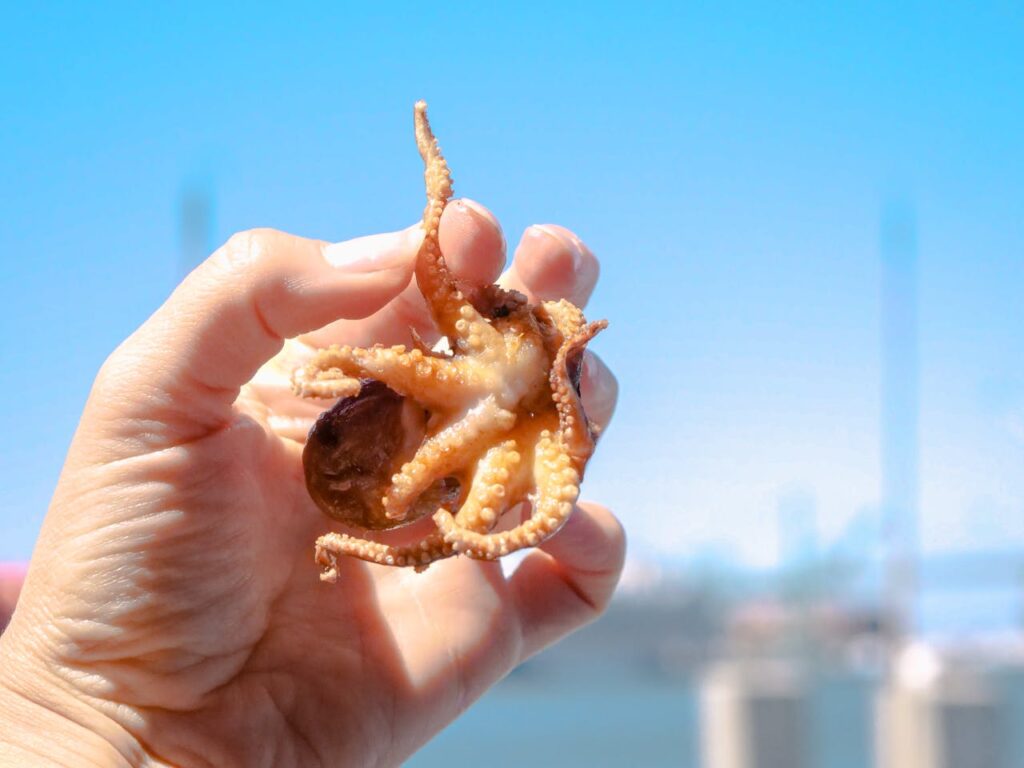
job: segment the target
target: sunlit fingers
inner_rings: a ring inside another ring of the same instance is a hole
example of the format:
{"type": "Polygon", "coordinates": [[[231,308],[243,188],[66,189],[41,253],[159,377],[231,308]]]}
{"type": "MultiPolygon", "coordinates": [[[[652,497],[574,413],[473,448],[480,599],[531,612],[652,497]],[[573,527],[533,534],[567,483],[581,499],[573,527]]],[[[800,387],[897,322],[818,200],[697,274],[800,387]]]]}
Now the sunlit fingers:
{"type": "Polygon", "coordinates": [[[451,202],[446,208],[443,215],[439,235],[440,246],[450,270],[458,279],[474,285],[485,285],[495,282],[504,267],[506,255],[506,244],[500,224],[491,212],[479,203],[468,199],[459,199],[451,202]]]}
{"type": "Polygon", "coordinates": [[[521,624],[523,640],[522,659],[528,658],[572,631],[598,617],[607,606],[621,573],[625,555],[625,534],[619,521],[606,509],[596,504],[586,502],[579,505],[560,532],[525,557],[509,580],[521,624]]]}
{"type": "MultiPolygon", "coordinates": [[[[471,284],[485,284],[494,282],[505,264],[505,242],[499,223],[488,210],[474,201],[460,199],[449,202],[442,217],[439,235],[441,247],[449,267],[456,278],[471,284]]],[[[364,346],[375,344],[409,344],[411,327],[427,339],[437,335],[416,281],[412,279],[400,295],[387,306],[369,317],[356,322],[341,320],[303,338],[314,346],[321,347],[336,343],[364,346]]],[[[415,246],[410,252],[410,260],[415,258],[415,246]]],[[[418,232],[417,225],[411,229],[418,232]]]]}
{"type": "Polygon", "coordinates": [[[555,300],[564,298],[581,307],[585,305],[595,287],[599,274],[599,266],[596,257],[576,235],[566,228],[557,225],[546,224],[527,227],[515,252],[512,264],[498,282],[505,287],[521,291],[533,300],[555,300]]]}

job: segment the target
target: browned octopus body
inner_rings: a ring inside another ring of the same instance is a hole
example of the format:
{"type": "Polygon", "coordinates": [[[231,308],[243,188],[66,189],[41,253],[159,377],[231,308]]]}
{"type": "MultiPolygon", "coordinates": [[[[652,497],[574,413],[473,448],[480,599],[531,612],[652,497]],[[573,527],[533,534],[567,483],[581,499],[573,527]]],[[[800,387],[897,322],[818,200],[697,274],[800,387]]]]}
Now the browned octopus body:
{"type": "Polygon", "coordinates": [[[448,350],[434,351],[417,340],[413,347],[323,348],[293,378],[294,391],[305,397],[342,399],[321,416],[311,431],[303,455],[307,487],[314,501],[327,515],[360,530],[380,530],[401,526],[431,514],[436,527],[415,544],[395,546],[346,534],[326,533],[315,544],[323,580],[335,580],[338,555],[347,555],[382,564],[424,568],[432,562],[458,554],[489,561],[544,540],[560,528],[573,510],[585,466],[593,451],[596,432],[584,413],[579,393],[581,358],[585,345],[607,322],[586,322],[580,309],[566,301],[529,304],[524,295],[492,285],[469,289],[456,284],[439,249],[438,230],[442,212],[452,194],[451,175],[427,120],[425,102],[415,104],[415,138],[424,162],[428,203],[423,218],[424,239],[415,264],[416,281],[448,350]],[[508,531],[492,531],[503,513],[524,501],[532,503],[531,517],[508,531]]]}

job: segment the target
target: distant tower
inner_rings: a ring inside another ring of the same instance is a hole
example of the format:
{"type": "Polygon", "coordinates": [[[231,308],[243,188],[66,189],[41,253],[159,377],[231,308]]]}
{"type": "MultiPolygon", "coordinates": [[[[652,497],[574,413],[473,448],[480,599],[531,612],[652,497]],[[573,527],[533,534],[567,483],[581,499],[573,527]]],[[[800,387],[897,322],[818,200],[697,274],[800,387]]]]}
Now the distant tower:
{"type": "Polygon", "coordinates": [[[181,275],[187,274],[206,258],[211,253],[213,246],[214,214],[213,196],[209,184],[188,183],[183,189],[179,201],[179,244],[180,252],[179,271],[181,275]]]}
{"type": "Polygon", "coordinates": [[[917,252],[913,211],[908,206],[887,206],[883,212],[881,230],[881,341],[882,348],[881,417],[881,501],[886,572],[884,578],[886,608],[898,637],[913,629],[917,575],[918,525],[918,374],[917,252]]]}
{"type": "Polygon", "coordinates": [[[779,558],[781,568],[805,568],[813,563],[817,555],[817,543],[816,502],[813,495],[805,491],[795,490],[786,493],[780,497],[777,508],[779,537],[779,558]]]}
{"type": "Polygon", "coordinates": [[[779,544],[780,567],[783,577],[781,584],[781,596],[790,603],[795,612],[795,619],[788,639],[794,652],[809,665],[816,661],[816,645],[812,640],[813,633],[812,606],[816,596],[821,595],[822,577],[817,561],[816,505],[814,495],[800,491],[790,491],[781,497],[778,504],[779,544]]]}

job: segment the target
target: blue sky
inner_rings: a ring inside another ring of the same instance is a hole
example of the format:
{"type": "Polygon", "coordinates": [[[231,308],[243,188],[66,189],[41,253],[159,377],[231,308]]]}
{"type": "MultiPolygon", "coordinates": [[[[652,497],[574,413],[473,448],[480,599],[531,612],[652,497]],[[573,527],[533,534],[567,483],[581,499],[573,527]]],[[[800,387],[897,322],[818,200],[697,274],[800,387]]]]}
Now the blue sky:
{"type": "Polygon", "coordinates": [[[910,205],[916,218],[920,269],[922,538],[929,549],[1024,544],[1024,13],[1009,4],[940,9],[937,4],[883,3],[807,10],[794,4],[648,4],[640,11],[613,4],[520,5],[514,13],[463,5],[420,4],[375,11],[368,4],[204,5],[153,10],[126,3],[8,9],[0,36],[0,345],[0,435],[0,559],[28,557],[92,377],[105,356],[164,299],[181,275],[177,213],[183,189],[199,185],[216,198],[215,242],[249,226],[271,226],[336,240],[409,224],[422,208],[419,169],[410,134],[410,105],[425,97],[455,174],[456,190],[490,206],[513,242],[529,223],[555,221],[577,230],[603,259],[603,279],[588,314],[610,318],[613,327],[594,345],[622,379],[621,409],[589,473],[587,493],[612,505],[626,521],[636,557],[671,559],[718,551],[757,564],[777,558],[777,505],[795,494],[814,499],[822,541],[835,541],[858,515],[868,521],[879,502],[879,222],[886,205],[910,205]]]}

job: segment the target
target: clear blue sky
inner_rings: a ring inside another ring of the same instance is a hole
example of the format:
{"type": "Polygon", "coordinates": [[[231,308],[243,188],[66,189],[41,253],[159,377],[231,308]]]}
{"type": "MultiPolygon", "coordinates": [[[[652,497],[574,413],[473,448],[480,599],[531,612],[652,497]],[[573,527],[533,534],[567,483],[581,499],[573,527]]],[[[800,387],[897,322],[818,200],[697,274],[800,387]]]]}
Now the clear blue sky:
{"type": "Polygon", "coordinates": [[[626,522],[636,556],[671,558],[719,550],[755,563],[777,557],[776,506],[792,494],[814,499],[822,539],[835,540],[857,514],[869,516],[879,499],[879,219],[892,200],[913,206],[920,249],[922,536],[930,549],[1024,542],[1024,12],[1008,3],[941,10],[933,3],[877,3],[807,11],[788,4],[705,4],[685,11],[655,2],[638,11],[611,4],[538,4],[503,13],[472,4],[419,4],[378,12],[367,2],[143,9],[139,3],[7,8],[0,36],[0,360],[0,558],[27,558],[91,380],[104,357],[166,297],[180,275],[178,207],[183,188],[199,183],[216,195],[216,241],[239,229],[264,225],[335,240],[407,225],[421,210],[420,171],[410,137],[411,103],[426,98],[455,173],[457,191],[491,206],[513,240],[528,223],[554,221],[575,228],[603,258],[604,276],[589,313],[613,321],[595,347],[619,372],[623,391],[620,412],[591,468],[588,493],[613,505],[626,522]]]}

